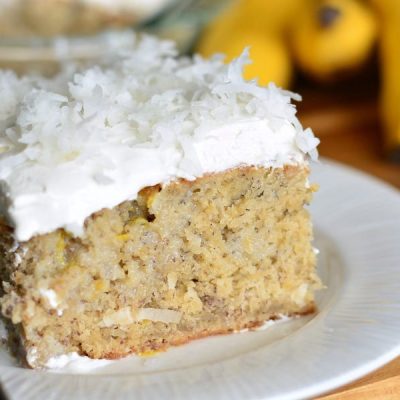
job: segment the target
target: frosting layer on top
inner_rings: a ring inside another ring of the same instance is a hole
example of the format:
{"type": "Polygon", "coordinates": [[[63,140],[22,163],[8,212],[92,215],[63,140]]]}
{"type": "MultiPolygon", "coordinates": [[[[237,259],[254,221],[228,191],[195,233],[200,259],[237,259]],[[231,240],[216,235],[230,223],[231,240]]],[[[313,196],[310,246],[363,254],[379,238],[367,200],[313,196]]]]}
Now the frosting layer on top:
{"type": "Polygon", "coordinates": [[[206,60],[198,56],[193,58],[179,57],[173,43],[148,36],[136,37],[133,33],[107,38],[113,43],[97,66],[81,68],[68,66],[52,80],[30,76],[19,78],[10,71],[0,71],[0,211],[15,228],[16,240],[25,241],[37,234],[46,233],[58,228],[64,228],[75,235],[82,235],[84,221],[90,214],[103,208],[113,207],[126,200],[134,199],[142,188],[180,178],[191,180],[206,174],[244,165],[270,167],[304,164],[311,158],[316,159],[318,141],[310,129],[303,129],[296,116],[296,110],[291,101],[300,97],[271,85],[262,88],[254,81],[244,81],[242,74],[243,67],[248,61],[248,51],[230,64],[224,64],[221,56],[206,60]]]}

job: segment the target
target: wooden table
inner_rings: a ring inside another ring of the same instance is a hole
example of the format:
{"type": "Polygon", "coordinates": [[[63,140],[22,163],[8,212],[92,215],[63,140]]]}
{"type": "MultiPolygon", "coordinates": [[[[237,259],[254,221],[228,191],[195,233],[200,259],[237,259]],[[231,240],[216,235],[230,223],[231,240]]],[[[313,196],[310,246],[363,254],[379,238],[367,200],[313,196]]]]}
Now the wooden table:
{"type": "MultiPolygon", "coordinates": [[[[380,128],[377,95],[376,90],[370,87],[355,91],[355,94],[349,95],[350,90],[340,91],[329,90],[321,94],[318,89],[306,89],[302,91],[304,100],[303,104],[299,105],[299,114],[304,125],[312,127],[315,133],[322,140],[319,149],[321,155],[355,167],[378,177],[400,189],[400,164],[394,164],[385,160],[382,149],[382,133],[380,128]]],[[[325,400],[400,400],[400,357],[384,367],[357,381],[319,398],[325,400]]]]}

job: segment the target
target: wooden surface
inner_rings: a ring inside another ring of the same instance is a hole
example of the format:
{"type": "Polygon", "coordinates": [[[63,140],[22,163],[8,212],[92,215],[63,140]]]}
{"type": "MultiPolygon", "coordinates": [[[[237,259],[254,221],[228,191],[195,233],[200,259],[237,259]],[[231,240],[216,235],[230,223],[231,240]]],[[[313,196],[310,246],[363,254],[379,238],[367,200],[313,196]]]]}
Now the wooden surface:
{"type": "MultiPolygon", "coordinates": [[[[328,157],[360,169],[384,180],[400,189],[400,164],[394,164],[386,161],[382,149],[382,133],[380,128],[377,96],[377,91],[373,88],[369,87],[352,93],[348,90],[328,91],[322,94],[318,91],[306,89],[302,92],[304,101],[299,107],[300,117],[304,125],[312,127],[315,133],[322,140],[319,149],[322,156],[328,157]]],[[[325,400],[400,400],[400,357],[384,367],[357,381],[319,398],[325,400]]]]}

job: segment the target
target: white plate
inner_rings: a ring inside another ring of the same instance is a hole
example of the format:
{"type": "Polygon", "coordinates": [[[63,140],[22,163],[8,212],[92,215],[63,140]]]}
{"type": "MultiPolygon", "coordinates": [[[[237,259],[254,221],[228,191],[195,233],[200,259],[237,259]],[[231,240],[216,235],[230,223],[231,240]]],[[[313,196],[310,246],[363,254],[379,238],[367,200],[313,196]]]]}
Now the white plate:
{"type": "Polygon", "coordinates": [[[360,377],[388,362],[400,354],[400,195],[398,191],[368,176],[331,162],[325,161],[314,167],[312,181],[320,183],[321,188],[314,201],[312,209],[316,231],[316,246],[320,247],[319,270],[327,289],[321,292],[318,299],[319,311],[316,315],[276,324],[266,330],[200,340],[171,350],[155,357],[142,359],[132,357],[96,371],[96,375],[73,375],[66,373],[58,374],[26,370],[16,367],[5,351],[0,352],[0,374],[4,389],[11,399],[120,399],[124,398],[147,399],[250,399],[295,399],[306,398],[326,392],[360,377]]]}

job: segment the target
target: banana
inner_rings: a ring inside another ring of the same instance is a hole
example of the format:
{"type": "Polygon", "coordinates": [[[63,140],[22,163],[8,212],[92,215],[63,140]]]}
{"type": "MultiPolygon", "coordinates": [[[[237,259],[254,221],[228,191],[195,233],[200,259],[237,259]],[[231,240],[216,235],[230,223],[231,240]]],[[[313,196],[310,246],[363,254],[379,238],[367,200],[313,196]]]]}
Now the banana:
{"type": "Polygon", "coordinates": [[[279,86],[288,87],[292,76],[292,67],[291,58],[288,47],[278,35],[268,35],[252,32],[245,31],[237,34],[232,37],[224,43],[208,52],[203,49],[199,52],[205,56],[209,56],[215,52],[223,53],[226,57],[224,61],[228,62],[239,56],[246,47],[250,46],[250,54],[251,64],[245,65],[244,74],[245,79],[258,79],[258,83],[262,85],[266,85],[270,82],[274,82],[279,86]]]}
{"type": "Polygon", "coordinates": [[[284,34],[287,29],[296,17],[299,11],[303,7],[304,0],[241,0],[242,7],[239,10],[239,19],[242,21],[240,25],[252,26],[255,30],[269,34],[284,34]]]}
{"type": "Polygon", "coordinates": [[[381,100],[380,98],[382,120],[385,133],[384,140],[387,153],[392,160],[400,161],[400,0],[371,0],[372,4],[376,6],[381,18],[380,35],[379,35],[381,82],[381,100]]]}
{"type": "Polygon", "coordinates": [[[299,66],[305,73],[318,80],[325,81],[336,77],[344,71],[354,70],[365,62],[371,53],[377,34],[377,24],[375,12],[368,5],[358,0],[304,0],[302,10],[294,21],[291,33],[291,42],[294,56],[299,66]]]}
{"type": "Polygon", "coordinates": [[[230,61],[235,57],[239,56],[245,47],[249,46],[253,64],[247,66],[245,70],[245,77],[249,79],[258,78],[260,84],[266,84],[272,80],[279,86],[288,87],[292,78],[293,68],[291,60],[290,50],[285,42],[285,32],[302,4],[303,0],[241,0],[233,4],[205,29],[196,50],[206,58],[215,53],[223,53],[227,55],[226,62],[230,61]]]}

